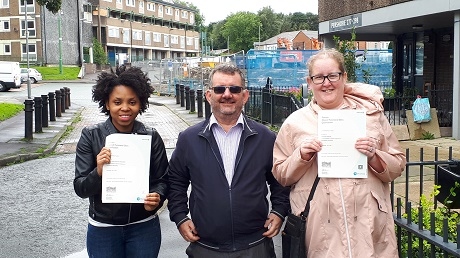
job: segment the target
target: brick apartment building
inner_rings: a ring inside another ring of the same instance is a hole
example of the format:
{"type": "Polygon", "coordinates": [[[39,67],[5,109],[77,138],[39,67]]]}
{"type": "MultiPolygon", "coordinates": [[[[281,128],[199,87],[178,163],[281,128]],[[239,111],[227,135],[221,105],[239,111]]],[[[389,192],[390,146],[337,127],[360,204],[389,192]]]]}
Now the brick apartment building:
{"type": "Polygon", "coordinates": [[[188,56],[196,56],[199,51],[199,34],[195,29],[195,15],[193,10],[184,6],[176,4],[169,0],[162,1],[148,0],[84,0],[62,1],[61,11],[55,14],[38,5],[35,0],[1,0],[0,5],[0,60],[27,62],[27,47],[30,62],[41,64],[57,64],[62,60],[63,65],[79,65],[83,62],[92,62],[91,50],[93,36],[99,40],[108,54],[110,64],[115,65],[121,63],[143,60],[152,60],[168,58],[178,58],[188,56]]]}
{"type": "Polygon", "coordinates": [[[357,41],[392,41],[394,58],[393,83],[396,91],[402,93],[405,88],[414,88],[421,96],[429,96],[431,106],[446,114],[452,116],[452,136],[460,140],[460,1],[442,0],[374,0],[370,1],[352,0],[337,1],[333,0],[318,0],[319,28],[319,39],[328,47],[334,47],[333,35],[338,36],[343,39],[349,39],[354,27],[357,41]]]}

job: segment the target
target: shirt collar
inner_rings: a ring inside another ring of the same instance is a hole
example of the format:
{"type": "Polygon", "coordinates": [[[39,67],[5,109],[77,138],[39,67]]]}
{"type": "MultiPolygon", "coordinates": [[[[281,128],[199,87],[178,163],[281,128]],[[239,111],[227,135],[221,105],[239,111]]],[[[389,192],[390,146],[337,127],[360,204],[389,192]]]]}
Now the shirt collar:
{"type": "MultiPolygon", "coordinates": [[[[215,124],[219,126],[220,126],[217,120],[214,115],[215,114],[211,114],[209,122],[210,126],[210,128],[215,124]]],[[[240,124],[241,124],[243,129],[244,129],[244,122],[243,115],[244,114],[240,113],[239,117],[235,125],[232,126],[234,126],[240,124]]]]}

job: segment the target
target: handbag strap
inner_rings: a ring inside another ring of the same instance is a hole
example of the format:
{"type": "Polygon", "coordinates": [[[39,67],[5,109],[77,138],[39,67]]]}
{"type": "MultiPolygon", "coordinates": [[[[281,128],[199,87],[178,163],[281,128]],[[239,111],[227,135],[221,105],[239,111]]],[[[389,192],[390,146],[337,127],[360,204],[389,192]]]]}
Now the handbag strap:
{"type": "Polygon", "coordinates": [[[303,212],[300,214],[302,218],[302,220],[305,220],[309,213],[310,206],[310,202],[312,199],[316,190],[320,177],[319,179],[318,175],[317,175],[314,182],[312,187],[307,201],[306,206],[303,212]]]}

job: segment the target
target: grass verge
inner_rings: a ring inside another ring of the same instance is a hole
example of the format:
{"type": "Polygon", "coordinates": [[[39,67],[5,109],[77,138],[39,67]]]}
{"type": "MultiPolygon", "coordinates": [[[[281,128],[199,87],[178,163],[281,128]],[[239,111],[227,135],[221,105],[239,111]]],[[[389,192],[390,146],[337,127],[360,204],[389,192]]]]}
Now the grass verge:
{"type": "Polygon", "coordinates": [[[24,105],[22,104],[3,103],[0,103],[0,121],[3,121],[8,119],[14,116],[20,112],[24,109],[24,105]]]}

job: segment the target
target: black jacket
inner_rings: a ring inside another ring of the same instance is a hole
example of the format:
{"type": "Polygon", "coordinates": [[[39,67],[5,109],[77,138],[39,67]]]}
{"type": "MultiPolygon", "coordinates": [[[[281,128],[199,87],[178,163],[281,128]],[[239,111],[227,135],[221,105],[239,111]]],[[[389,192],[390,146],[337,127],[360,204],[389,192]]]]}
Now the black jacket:
{"type": "MultiPolygon", "coordinates": [[[[162,205],[165,199],[167,190],[167,172],[168,161],[163,141],[160,135],[153,128],[152,139],[149,183],[149,192],[156,192],[160,194],[162,202],[154,211],[146,211],[143,204],[111,203],[101,203],[102,178],[97,174],[96,167],[96,157],[105,144],[106,136],[117,132],[109,117],[105,122],[84,128],[82,131],[81,137],[77,145],[75,167],[74,189],[77,195],[83,198],[89,198],[90,203],[89,208],[89,216],[93,219],[99,222],[120,225],[126,224],[144,219],[151,215],[155,214],[162,205]]],[[[135,121],[132,133],[147,134],[147,130],[141,122],[135,121]]]]}
{"type": "Polygon", "coordinates": [[[273,159],[273,147],[276,135],[266,127],[244,117],[244,128],[238,149],[232,182],[230,187],[225,176],[223,161],[216,141],[210,128],[209,120],[200,123],[189,128],[180,134],[177,143],[176,148],[171,157],[168,172],[170,190],[168,194],[168,205],[171,220],[178,226],[190,218],[186,217],[190,210],[192,221],[196,227],[200,238],[199,243],[206,247],[223,252],[247,249],[264,239],[262,233],[266,231],[264,224],[270,211],[267,198],[268,192],[267,183],[270,187],[272,212],[284,220],[289,208],[289,188],[282,187],[275,179],[271,171],[273,159]],[[192,186],[189,199],[187,193],[190,182],[192,186]]]}

